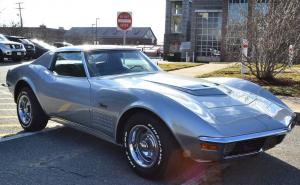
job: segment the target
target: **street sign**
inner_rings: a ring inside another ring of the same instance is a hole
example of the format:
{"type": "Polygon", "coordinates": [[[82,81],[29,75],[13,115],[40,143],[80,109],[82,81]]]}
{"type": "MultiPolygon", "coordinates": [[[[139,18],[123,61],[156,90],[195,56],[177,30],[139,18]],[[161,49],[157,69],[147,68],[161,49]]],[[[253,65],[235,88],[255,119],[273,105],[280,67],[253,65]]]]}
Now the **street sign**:
{"type": "Polygon", "coordinates": [[[117,24],[118,30],[120,30],[127,31],[132,29],[132,12],[118,12],[117,20],[117,24]]]}

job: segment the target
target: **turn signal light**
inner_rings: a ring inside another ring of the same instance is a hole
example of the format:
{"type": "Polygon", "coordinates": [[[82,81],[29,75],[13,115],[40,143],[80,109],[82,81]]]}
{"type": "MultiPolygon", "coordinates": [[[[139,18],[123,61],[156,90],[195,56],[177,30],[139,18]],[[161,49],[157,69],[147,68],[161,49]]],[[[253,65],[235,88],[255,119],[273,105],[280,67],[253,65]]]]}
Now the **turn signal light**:
{"type": "Polygon", "coordinates": [[[202,150],[213,151],[218,151],[218,146],[215,144],[203,143],[205,144],[201,144],[200,146],[202,150]]]}

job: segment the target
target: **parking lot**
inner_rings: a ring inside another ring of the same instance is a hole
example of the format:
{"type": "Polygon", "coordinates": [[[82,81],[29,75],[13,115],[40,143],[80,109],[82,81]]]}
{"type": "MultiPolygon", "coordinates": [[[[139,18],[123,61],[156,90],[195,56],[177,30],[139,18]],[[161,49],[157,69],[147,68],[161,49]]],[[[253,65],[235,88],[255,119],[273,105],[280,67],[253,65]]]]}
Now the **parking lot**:
{"type": "MultiPolygon", "coordinates": [[[[84,133],[79,132],[70,128],[51,122],[46,130],[38,133],[24,134],[18,122],[16,114],[16,106],[7,88],[0,86],[0,184],[58,184],[62,185],[79,184],[85,185],[92,184],[196,184],[224,184],[228,185],[253,184],[259,185],[280,184],[299,184],[300,180],[300,126],[297,126],[279,146],[263,154],[248,159],[220,164],[197,164],[187,161],[186,169],[182,170],[182,174],[178,178],[165,181],[151,181],[143,179],[134,174],[129,167],[120,147],[116,146],[84,133]]],[[[21,64],[11,63],[0,64],[0,84],[5,83],[5,78],[7,70],[21,64]]]]}

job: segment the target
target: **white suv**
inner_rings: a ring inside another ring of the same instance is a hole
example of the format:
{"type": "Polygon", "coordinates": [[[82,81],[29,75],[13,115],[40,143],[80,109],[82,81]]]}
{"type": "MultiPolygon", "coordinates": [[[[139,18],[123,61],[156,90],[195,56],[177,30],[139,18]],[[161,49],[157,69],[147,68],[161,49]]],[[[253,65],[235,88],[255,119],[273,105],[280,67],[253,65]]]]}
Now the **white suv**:
{"type": "Polygon", "coordinates": [[[5,37],[1,34],[0,35],[0,62],[2,62],[5,60],[10,60],[19,61],[23,59],[26,54],[26,50],[23,44],[15,42],[10,41],[5,37]]]}

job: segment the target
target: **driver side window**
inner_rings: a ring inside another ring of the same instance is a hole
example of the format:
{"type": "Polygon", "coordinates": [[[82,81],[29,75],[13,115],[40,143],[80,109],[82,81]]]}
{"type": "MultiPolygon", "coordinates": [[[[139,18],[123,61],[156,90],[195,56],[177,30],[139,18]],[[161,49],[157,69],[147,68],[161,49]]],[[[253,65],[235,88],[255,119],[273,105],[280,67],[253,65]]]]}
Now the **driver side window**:
{"type": "Polygon", "coordinates": [[[81,52],[60,52],[62,53],[57,53],[55,59],[55,64],[53,68],[53,72],[57,74],[57,75],[75,77],[86,77],[86,76],[83,63],[82,58],[81,52]]]}

